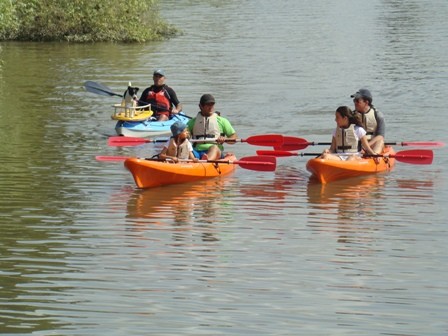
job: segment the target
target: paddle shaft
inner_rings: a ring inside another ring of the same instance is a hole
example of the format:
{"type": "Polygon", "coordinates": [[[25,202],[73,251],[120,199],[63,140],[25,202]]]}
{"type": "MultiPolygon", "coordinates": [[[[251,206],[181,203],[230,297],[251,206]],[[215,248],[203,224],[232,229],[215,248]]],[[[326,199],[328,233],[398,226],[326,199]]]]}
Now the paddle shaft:
{"type": "MultiPolygon", "coordinates": [[[[392,154],[364,154],[363,157],[375,157],[394,158],[398,161],[413,164],[431,164],[433,160],[433,150],[405,150],[392,154]]],[[[277,151],[268,151],[260,150],[256,152],[259,155],[266,155],[278,157],[295,156],[313,156],[317,157],[322,155],[322,153],[299,153],[279,150],[277,151]]],[[[355,155],[357,154],[345,153],[332,153],[335,155],[342,156],[355,155]]]]}
{"type": "MultiPolygon", "coordinates": [[[[276,168],[276,158],[272,156],[251,156],[249,157],[244,157],[239,160],[201,160],[195,161],[201,163],[228,164],[236,164],[246,169],[260,171],[274,171],[276,168]]],[[[132,157],[122,156],[96,156],[96,161],[124,161],[132,157]]],[[[138,158],[138,159],[151,161],[168,162],[168,161],[155,158],[138,158]]],[[[194,163],[194,160],[185,160],[183,159],[178,161],[181,163],[194,163]]]]}
{"type": "MultiPolygon", "coordinates": [[[[305,139],[291,136],[284,136],[284,141],[282,145],[275,147],[276,150],[299,150],[307,148],[308,146],[325,145],[329,146],[332,144],[329,142],[311,142],[305,139]]],[[[445,145],[443,142],[427,141],[415,141],[411,142],[386,142],[385,145],[394,146],[407,146],[428,147],[442,147],[445,145]]]]}
{"type": "MultiPolygon", "coordinates": [[[[390,146],[421,146],[436,147],[443,146],[443,143],[439,142],[433,142],[426,141],[422,142],[386,142],[383,144],[390,146]]],[[[309,146],[324,145],[326,145],[331,146],[331,142],[304,142],[303,144],[309,146]]],[[[303,143],[300,143],[298,144],[302,144],[303,143]]]]}
{"type": "MultiPolygon", "coordinates": [[[[251,145],[266,146],[280,146],[283,142],[283,138],[281,135],[271,134],[264,135],[257,135],[251,136],[245,139],[227,139],[224,141],[228,143],[239,142],[246,142],[251,145]]],[[[164,140],[162,139],[148,139],[136,137],[114,136],[108,139],[108,145],[113,146],[135,146],[146,143],[152,143],[165,142],[169,139],[164,140]]],[[[195,139],[190,141],[192,142],[205,143],[216,143],[216,139],[195,139]]]]}

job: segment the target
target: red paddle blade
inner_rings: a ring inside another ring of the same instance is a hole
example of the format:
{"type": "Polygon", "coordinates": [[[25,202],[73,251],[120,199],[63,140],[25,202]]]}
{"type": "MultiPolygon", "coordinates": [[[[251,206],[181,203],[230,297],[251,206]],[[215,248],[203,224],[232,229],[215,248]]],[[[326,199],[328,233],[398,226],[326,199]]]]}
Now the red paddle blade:
{"type": "Polygon", "coordinates": [[[283,143],[279,146],[274,146],[274,149],[277,150],[286,151],[299,150],[307,148],[309,146],[309,142],[305,139],[291,136],[284,136],[283,139],[283,143]]]}
{"type": "Polygon", "coordinates": [[[252,156],[248,157],[244,157],[239,160],[235,161],[233,161],[234,164],[238,164],[241,167],[247,169],[259,171],[275,171],[276,167],[276,158],[271,156],[252,156]]]}
{"type": "Polygon", "coordinates": [[[281,150],[257,150],[256,153],[261,156],[265,156],[282,157],[295,156],[299,155],[297,153],[281,150]]]}
{"type": "Polygon", "coordinates": [[[260,146],[280,146],[283,142],[284,137],[282,135],[276,134],[268,134],[264,135],[259,135],[251,136],[246,139],[241,139],[241,142],[247,142],[248,144],[260,146]]]}
{"type": "Polygon", "coordinates": [[[395,155],[391,155],[390,157],[394,157],[397,161],[413,164],[418,164],[427,165],[432,164],[433,160],[433,151],[431,150],[404,150],[406,151],[401,151],[396,153],[395,155]]]}
{"type": "Polygon", "coordinates": [[[445,143],[441,142],[436,142],[425,141],[421,142],[406,142],[396,143],[397,145],[406,146],[414,146],[419,147],[417,146],[424,147],[441,147],[445,146],[445,143]]]}
{"type": "Polygon", "coordinates": [[[108,145],[111,146],[135,146],[146,143],[151,141],[143,138],[134,137],[122,136],[113,136],[108,138],[108,145]]]}
{"type": "Polygon", "coordinates": [[[97,161],[124,161],[130,157],[127,156],[97,156],[95,157],[97,161]]]}

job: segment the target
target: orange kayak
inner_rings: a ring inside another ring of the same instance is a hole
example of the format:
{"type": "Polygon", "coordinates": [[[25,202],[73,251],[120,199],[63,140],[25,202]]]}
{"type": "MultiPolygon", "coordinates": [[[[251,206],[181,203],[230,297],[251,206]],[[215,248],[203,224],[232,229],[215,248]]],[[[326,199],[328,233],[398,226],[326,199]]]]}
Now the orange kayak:
{"type": "Polygon", "coordinates": [[[222,163],[199,162],[195,163],[191,162],[184,162],[176,163],[161,161],[154,161],[136,158],[129,158],[125,160],[124,165],[131,173],[138,188],[151,188],[166,185],[186,183],[215,177],[228,174],[235,170],[236,164],[230,164],[227,162],[236,160],[235,156],[227,156],[222,163]]]}
{"type": "MultiPolygon", "coordinates": [[[[334,181],[354,177],[367,175],[376,173],[385,172],[392,170],[395,164],[395,158],[382,157],[377,164],[373,158],[364,158],[361,160],[341,161],[333,160],[327,160],[319,158],[314,158],[308,161],[306,167],[309,172],[323,184],[334,181]]],[[[387,146],[382,155],[394,155],[396,151],[391,147],[387,146]]]]}

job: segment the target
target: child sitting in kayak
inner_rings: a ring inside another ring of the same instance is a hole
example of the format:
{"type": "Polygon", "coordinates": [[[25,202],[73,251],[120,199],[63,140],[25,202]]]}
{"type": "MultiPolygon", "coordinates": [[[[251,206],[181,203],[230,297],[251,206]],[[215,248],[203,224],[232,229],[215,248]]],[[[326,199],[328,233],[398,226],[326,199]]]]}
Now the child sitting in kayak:
{"type": "Polygon", "coordinates": [[[158,157],[163,160],[171,160],[175,162],[179,162],[179,160],[191,160],[197,163],[198,159],[193,155],[193,148],[191,143],[188,138],[189,138],[189,133],[186,124],[178,121],[171,126],[172,137],[168,141],[164,147],[158,157]]]}
{"type": "Polygon", "coordinates": [[[365,130],[362,126],[362,121],[359,115],[354,113],[348,106],[339,106],[335,113],[335,119],[337,126],[333,133],[331,147],[322,153],[321,158],[329,160],[362,160],[362,153],[373,155],[378,154],[373,151],[368,142],[367,134],[365,130]],[[345,155],[339,155],[343,153],[345,155]]]}

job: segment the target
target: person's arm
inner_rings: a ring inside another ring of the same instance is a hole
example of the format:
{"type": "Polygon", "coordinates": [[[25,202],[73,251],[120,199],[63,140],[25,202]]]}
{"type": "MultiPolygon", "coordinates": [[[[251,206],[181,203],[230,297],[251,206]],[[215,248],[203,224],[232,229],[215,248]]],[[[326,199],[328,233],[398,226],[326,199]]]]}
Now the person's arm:
{"type": "Polygon", "coordinates": [[[192,151],[190,152],[189,153],[189,160],[192,160],[194,162],[198,162],[199,159],[195,157],[193,151],[192,151]]]}
{"type": "Polygon", "coordinates": [[[332,135],[332,139],[331,143],[330,148],[325,149],[323,152],[325,154],[331,153],[335,153],[337,152],[336,143],[336,136],[337,128],[333,130],[332,135]]]}
{"type": "Polygon", "coordinates": [[[235,130],[231,124],[226,118],[218,117],[218,122],[219,122],[222,129],[223,136],[218,137],[217,142],[218,144],[222,144],[225,142],[229,144],[235,144],[235,141],[225,141],[231,139],[236,139],[237,135],[235,130]]]}
{"type": "Polygon", "coordinates": [[[159,158],[162,160],[167,160],[167,159],[171,160],[175,162],[178,162],[178,158],[176,157],[167,155],[169,144],[170,139],[164,146],[162,150],[159,154],[159,158]]]}
{"type": "Polygon", "coordinates": [[[196,158],[193,151],[193,147],[190,141],[188,139],[185,141],[188,141],[189,160],[192,160],[194,162],[198,162],[198,158],[196,158]]]}
{"type": "Polygon", "coordinates": [[[138,102],[138,106],[144,106],[149,104],[149,102],[146,102],[146,98],[148,95],[148,91],[149,93],[150,88],[146,88],[142,93],[138,102]]]}
{"type": "Polygon", "coordinates": [[[322,153],[325,154],[335,153],[337,152],[336,149],[336,139],[333,135],[332,140],[330,147],[330,148],[325,149],[322,153]]]}
{"type": "Polygon", "coordinates": [[[375,131],[375,136],[382,136],[384,140],[385,136],[385,128],[386,128],[384,116],[379,110],[378,112],[375,108],[375,116],[377,124],[376,133],[375,131]]]}
{"type": "Polygon", "coordinates": [[[175,91],[170,87],[166,87],[166,92],[167,90],[168,97],[172,105],[171,112],[171,113],[176,114],[182,111],[183,106],[180,102],[175,91]]]}

